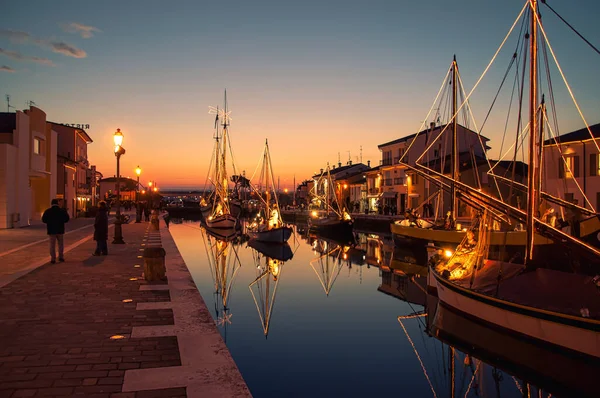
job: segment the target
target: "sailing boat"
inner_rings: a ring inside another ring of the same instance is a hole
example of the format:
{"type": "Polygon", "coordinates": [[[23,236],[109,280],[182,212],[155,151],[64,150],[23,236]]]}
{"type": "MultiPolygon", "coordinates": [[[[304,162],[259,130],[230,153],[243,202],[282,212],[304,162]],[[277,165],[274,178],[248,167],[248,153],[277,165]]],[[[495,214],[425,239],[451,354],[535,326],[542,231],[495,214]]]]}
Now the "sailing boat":
{"type": "Polygon", "coordinates": [[[262,160],[262,165],[258,185],[252,185],[254,191],[263,203],[254,220],[248,225],[247,232],[250,238],[263,242],[280,243],[286,242],[292,234],[292,228],[284,225],[281,216],[277,193],[275,191],[275,183],[273,174],[272,165],[268,144],[268,140],[265,140],[265,147],[262,160]]]}
{"type": "Polygon", "coordinates": [[[547,202],[575,209],[580,207],[541,192],[542,145],[547,118],[544,100],[538,103],[538,32],[548,41],[539,16],[537,0],[528,0],[517,19],[518,21],[526,10],[529,15],[529,31],[526,36],[529,41],[529,154],[527,212],[523,211],[458,183],[458,187],[468,196],[485,207],[484,215],[480,218],[477,233],[471,230],[452,256],[431,268],[440,301],[457,312],[467,314],[479,321],[534,340],[558,350],[586,357],[597,362],[600,357],[600,302],[599,298],[600,278],[596,275],[600,261],[600,250],[579,237],[568,235],[537,215],[543,197],[547,202]],[[525,224],[527,237],[524,265],[488,260],[490,221],[501,211],[525,224]],[[541,251],[534,239],[534,233],[542,234],[558,242],[541,251]],[[575,273],[572,266],[588,273],[575,273]],[[554,256],[549,262],[548,252],[554,256]]]}
{"type": "Polygon", "coordinates": [[[214,187],[214,195],[211,212],[205,220],[207,227],[218,231],[217,233],[226,236],[235,234],[238,226],[238,219],[233,215],[231,211],[227,173],[227,152],[231,151],[228,133],[230,114],[227,103],[227,96],[225,91],[224,109],[212,108],[210,112],[216,115],[215,122],[215,139],[216,141],[214,157],[215,161],[214,187]],[[219,130],[219,118],[221,118],[221,130],[219,130]]]}
{"type": "Polygon", "coordinates": [[[268,336],[271,319],[278,285],[281,278],[284,262],[292,258],[291,249],[287,243],[280,245],[274,245],[262,244],[267,246],[267,251],[262,251],[262,246],[254,246],[253,257],[256,267],[257,277],[249,284],[249,288],[257,309],[265,337],[268,336]],[[278,249],[276,253],[271,253],[271,248],[278,249]],[[286,247],[288,250],[281,250],[286,247]]]}
{"type": "Polygon", "coordinates": [[[308,220],[309,224],[309,229],[323,235],[336,236],[340,236],[344,237],[352,234],[352,230],[353,220],[346,208],[341,204],[336,195],[331,193],[334,191],[334,183],[331,177],[329,163],[326,168],[321,174],[315,183],[312,189],[312,201],[318,204],[319,208],[324,208],[324,212],[320,212],[313,210],[308,220]]]}
{"type": "MultiPolygon", "coordinates": [[[[459,171],[462,163],[472,167],[477,172],[478,167],[486,165],[493,166],[486,158],[487,145],[485,143],[486,138],[458,124],[457,97],[464,94],[459,76],[457,60],[455,56],[444,80],[450,76],[451,94],[451,121],[445,125],[425,130],[424,144],[427,148],[416,161],[414,166],[406,163],[402,157],[399,163],[415,173],[423,176],[427,183],[439,185],[439,190],[431,195],[430,199],[437,197],[438,208],[444,191],[449,192],[450,205],[443,226],[423,219],[408,211],[404,220],[398,220],[390,224],[390,229],[398,246],[408,243],[432,243],[439,247],[452,250],[464,240],[469,226],[467,221],[458,222],[459,192],[456,185],[460,182],[459,171]],[[438,177],[432,177],[432,173],[425,172],[439,167],[437,174],[445,174],[442,156],[443,147],[447,146],[448,137],[451,144],[448,157],[450,161],[449,178],[442,180],[438,177]],[[424,164],[419,162],[425,157],[426,161],[433,149],[435,160],[424,164]],[[461,146],[468,146],[471,153],[460,153],[461,146]],[[429,135],[434,135],[439,130],[439,134],[430,140],[429,135]],[[459,131],[463,137],[459,146],[459,131]]],[[[508,259],[524,249],[527,235],[525,231],[505,228],[491,231],[489,235],[491,250],[499,259],[508,259]]],[[[537,245],[552,245],[553,241],[536,233],[535,237],[537,245]]],[[[480,211],[481,207],[476,202],[468,200],[468,197],[460,196],[462,202],[470,206],[473,210],[480,211]]],[[[476,177],[476,189],[481,189],[481,181],[476,177]]],[[[499,184],[494,184],[500,196],[499,184]]],[[[416,142],[421,132],[413,140],[411,145],[416,142]]],[[[466,101],[463,107],[468,107],[466,101]]]]}

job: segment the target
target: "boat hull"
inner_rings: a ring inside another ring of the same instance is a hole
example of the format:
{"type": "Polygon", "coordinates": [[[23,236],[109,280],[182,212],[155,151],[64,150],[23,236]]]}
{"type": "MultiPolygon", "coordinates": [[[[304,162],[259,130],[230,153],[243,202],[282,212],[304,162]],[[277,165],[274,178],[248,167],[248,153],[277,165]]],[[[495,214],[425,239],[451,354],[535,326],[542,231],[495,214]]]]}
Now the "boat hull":
{"type": "Polygon", "coordinates": [[[309,230],[321,234],[331,236],[344,236],[352,234],[353,220],[324,219],[309,219],[309,230]]]}
{"type": "Polygon", "coordinates": [[[207,218],[206,223],[207,227],[214,229],[236,229],[237,225],[237,218],[229,214],[219,216],[212,218],[207,218]]]}
{"type": "Polygon", "coordinates": [[[270,230],[260,231],[248,231],[247,233],[250,239],[262,242],[273,243],[284,243],[288,241],[292,234],[292,229],[284,226],[284,227],[275,228],[270,230]]]}
{"type": "Polygon", "coordinates": [[[446,280],[430,268],[430,272],[435,279],[437,287],[437,295],[440,301],[450,307],[508,331],[520,334],[541,342],[600,359],[600,322],[592,319],[571,316],[526,306],[500,299],[458,286],[446,280]]]}

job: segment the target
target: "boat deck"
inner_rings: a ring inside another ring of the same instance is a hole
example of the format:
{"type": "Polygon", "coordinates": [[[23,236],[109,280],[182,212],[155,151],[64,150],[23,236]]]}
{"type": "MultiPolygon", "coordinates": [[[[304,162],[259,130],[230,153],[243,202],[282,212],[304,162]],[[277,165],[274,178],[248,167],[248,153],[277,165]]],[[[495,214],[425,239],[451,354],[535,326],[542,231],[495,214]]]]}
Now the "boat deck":
{"type": "MultiPolygon", "coordinates": [[[[484,294],[522,305],[573,316],[600,320],[600,288],[595,285],[591,276],[576,274],[541,268],[530,272],[522,272],[523,265],[486,261],[486,265],[478,271],[473,283],[472,289],[484,294]],[[499,269],[502,265],[502,276],[499,288],[496,287],[499,269]]],[[[464,278],[456,283],[468,289],[470,282],[470,278],[464,278]]]]}

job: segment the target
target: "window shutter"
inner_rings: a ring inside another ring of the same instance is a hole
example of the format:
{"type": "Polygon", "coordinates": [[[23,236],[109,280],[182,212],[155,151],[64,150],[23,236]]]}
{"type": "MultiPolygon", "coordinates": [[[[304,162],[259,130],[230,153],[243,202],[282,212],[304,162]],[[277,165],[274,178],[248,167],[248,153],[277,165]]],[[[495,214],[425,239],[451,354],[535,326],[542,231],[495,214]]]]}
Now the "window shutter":
{"type": "Polygon", "coordinates": [[[563,158],[561,157],[558,162],[558,178],[564,178],[565,176],[565,166],[563,158]]]}
{"type": "Polygon", "coordinates": [[[598,170],[599,166],[598,161],[598,154],[592,153],[594,154],[590,154],[590,176],[597,176],[598,174],[598,170]]]}
{"type": "Polygon", "coordinates": [[[579,156],[575,156],[573,157],[574,163],[574,177],[577,178],[581,175],[580,174],[579,156]]]}

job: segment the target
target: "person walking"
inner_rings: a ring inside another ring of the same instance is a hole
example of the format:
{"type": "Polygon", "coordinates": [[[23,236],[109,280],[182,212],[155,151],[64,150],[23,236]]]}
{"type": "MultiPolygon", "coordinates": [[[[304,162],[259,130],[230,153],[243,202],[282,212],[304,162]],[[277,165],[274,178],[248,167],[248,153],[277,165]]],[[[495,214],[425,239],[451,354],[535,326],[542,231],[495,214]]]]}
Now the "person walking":
{"type": "Polygon", "coordinates": [[[108,209],[105,201],[100,201],[94,224],[94,236],[93,238],[96,242],[96,249],[93,255],[95,256],[104,255],[108,254],[107,242],[108,238],[108,209]]]}
{"type": "Polygon", "coordinates": [[[52,199],[51,203],[51,207],[45,210],[42,216],[42,222],[46,224],[47,228],[47,233],[49,236],[49,250],[52,264],[56,263],[56,244],[58,243],[58,262],[64,262],[64,241],[65,225],[69,220],[70,218],[66,210],[59,207],[59,203],[58,199],[52,199]]]}

